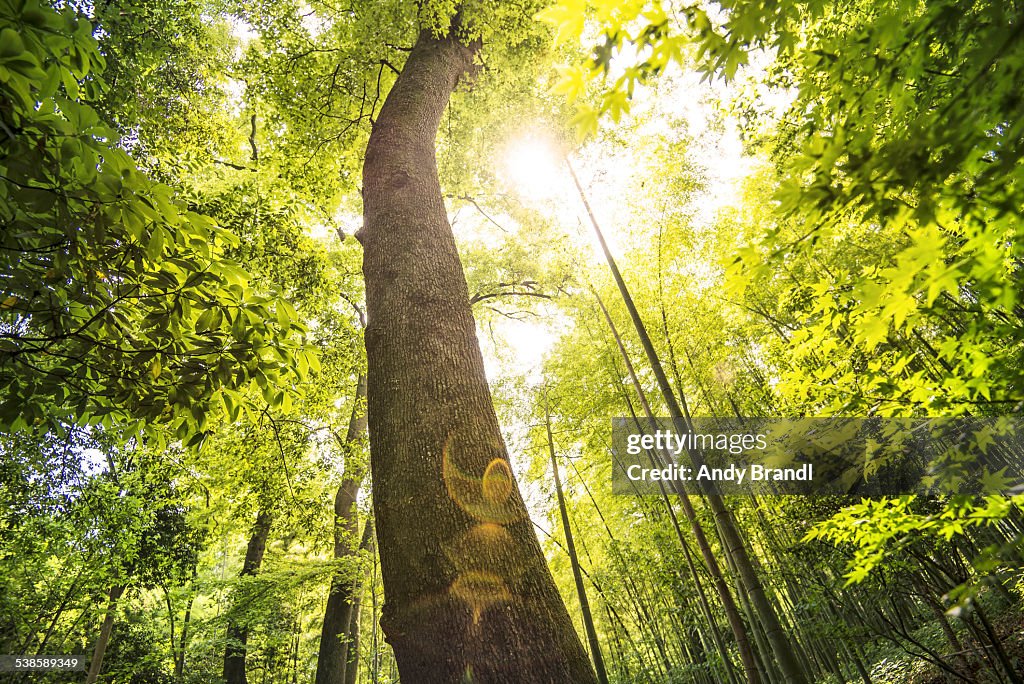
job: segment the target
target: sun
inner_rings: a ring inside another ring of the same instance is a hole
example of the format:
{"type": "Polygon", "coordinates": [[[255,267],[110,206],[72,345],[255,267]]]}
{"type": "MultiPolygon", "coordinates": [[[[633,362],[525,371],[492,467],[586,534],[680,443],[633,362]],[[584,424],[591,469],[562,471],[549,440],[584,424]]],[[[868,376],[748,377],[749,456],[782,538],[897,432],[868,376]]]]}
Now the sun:
{"type": "Polygon", "coordinates": [[[528,134],[511,141],[506,146],[501,158],[499,176],[519,195],[526,200],[547,201],[565,193],[566,175],[557,146],[554,142],[538,134],[528,134]]]}

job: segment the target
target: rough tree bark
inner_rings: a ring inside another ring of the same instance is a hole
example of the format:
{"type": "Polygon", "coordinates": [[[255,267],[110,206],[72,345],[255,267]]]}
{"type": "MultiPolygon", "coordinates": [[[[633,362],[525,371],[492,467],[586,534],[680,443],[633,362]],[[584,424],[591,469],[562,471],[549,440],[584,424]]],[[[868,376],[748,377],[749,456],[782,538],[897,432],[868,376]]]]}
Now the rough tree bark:
{"type": "MultiPolygon", "coordinates": [[[[352,619],[354,593],[358,585],[348,568],[343,568],[333,577],[323,620],[315,680],[315,684],[344,684],[349,645],[351,640],[350,627],[352,619]]],[[[337,492],[334,505],[335,524],[334,543],[334,559],[339,560],[353,557],[357,552],[353,541],[358,529],[355,503],[365,474],[364,468],[347,456],[366,432],[366,419],[362,404],[366,394],[366,377],[361,375],[358,380],[354,404],[343,446],[346,450],[345,474],[337,492]]]]}
{"type": "MultiPolygon", "coordinates": [[[[227,627],[227,642],[224,661],[223,676],[227,684],[247,684],[246,671],[246,646],[248,635],[248,627],[232,620],[227,627]]],[[[272,514],[267,511],[259,511],[247,548],[246,554],[240,576],[242,577],[255,575],[261,566],[272,522],[272,514]]]]}
{"type": "Polygon", "coordinates": [[[595,675],[547,567],[512,472],[489,393],[464,276],[440,190],[435,154],[435,139],[440,119],[456,83],[471,69],[478,46],[459,41],[457,20],[446,37],[434,38],[429,31],[421,33],[375,122],[365,155],[363,178],[364,224],[358,236],[363,245],[368,321],[365,336],[368,366],[368,412],[376,525],[385,595],[381,627],[394,652],[402,680],[424,684],[470,681],[481,683],[594,683],[595,675]]]}

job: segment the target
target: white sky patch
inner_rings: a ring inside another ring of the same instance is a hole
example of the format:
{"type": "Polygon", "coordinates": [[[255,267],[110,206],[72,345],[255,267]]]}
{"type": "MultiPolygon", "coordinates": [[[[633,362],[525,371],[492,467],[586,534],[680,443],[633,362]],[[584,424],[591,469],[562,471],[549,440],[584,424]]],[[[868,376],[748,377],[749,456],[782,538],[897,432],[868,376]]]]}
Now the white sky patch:
{"type": "Polygon", "coordinates": [[[235,48],[234,55],[234,60],[239,61],[243,58],[245,49],[251,41],[257,38],[259,34],[248,22],[239,17],[230,15],[226,17],[231,27],[231,34],[238,42],[235,48]]]}
{"type": "Polygon", "coordinates": [[[527,375],[532,382],[541,372],[541,367],[544,357],[549,353],[559,336],[551,327],[541,322],[525,321],[514,321],[506,318],[501,324],[506,328],[505,334],[513,360],[513,371],[519,374],[527,375]]]}
{"type": "Polygon", "coordinates": [[[95,448],[86,448],[79,452],[80,461],[83,473],[87,476],[96,475],[107,471],[109,467],[106,456],[103,452],[95,448]]]}
{"type": "Polygon", "coordinates": [[[487,249],[500,249],[508,239],[512,238],[518,233],[520,226],[514,219],[503,213],[491,212],[483,213],[488,210],[481,206],[476,206],[472,202],[460,201],[453,205],[449,204],[448,218],[453,231],[460,240],[464,238],[478,243],[487,249]]]}
{"type": "Polygon", "coordinates": [[[332,243],[340,239],[338,231],[342,231],[348,240],[362,226],[362,218],[360,214],[339,210],[335,214],[331,223],[319,221],[306,223],[306,233],[309,237],[323,242],[332,243]]]}
{"type": "Polygon", "coordinates": [[[242,18],[235,16],[229,16],[228,21],[231,26],[231,33],[243,46],[248,44],[252,40],[258,37],[258,34],[252,26],[242,18]]]}
{"type": "Polygon", "coordinates": [[[727,207],[736,206],[741,199],[741,189],[742,181],[750,172],[753,167],[754,160],[743,154],[742,143],[737,126],[727,124],[726,129],[713,143],[702,145],[701,162],[706,166],[709,183],[704,195],[707,200],[698,203],[695,218],[699,225],[711,225],[720,211],[727,207]]]}
{"type": "Polygon", "coordinates": [[[748,100],[752,97],[759,111],[766,116],[766,124],[770,127],[775,125],[793,104],[799,95],[798,88],[767,84],[768,73],[775,59],[773,51],[763,50],[752,51],[749,55],[749,63],[740,70],[739,80],[748,100]]]}
{"type": "Polygon", "coordinates": [[[490,317],[487,322],[477,328],[481,343],[487,376],[491,382],[504,377],[520,377],[532,384],[542,383],[545,358],[559,340],[571,327],[571,321],[559,313],[542,310],[539,314],[518,320],[499,316],[490,317]]]}
{"type": "Polygon", "coordinates": [[[316,38],[330,28],[331,24],[330,20],[320,15],[312,8],[303,2],[299,10],[301,24],[310,35],[311,37],[316,38]]]}
{"type": "Polygon", "coordinates": [[[246,85],[244,81],[231,78],[226,78],[224,84],[224,90],[228,97],[228,104],[233,115],[238,116],[242,111],[246,89],[246,85]]]}
{"type": "MultiPolygon", "coordinates": [[[[614,258],[621,259],[629,247],[625,229],[636,217],[636,207],[641,206],[644,198],[630,195],[638,170],[637,160],[630,150],[619,149],[612,156],[602,151],[600,145],[591,145],[571,160],[573,169],[583,188],[584,194],[605,241],[614,258]]],[[[572,201],[568,205],[574,212],[570,223],[565,223],[568,233],[580,244],[587,246],[591,260],[596,264],[605,264],[605,257],[591,220],[574,184],[572,190],[572,201]]]]}
{"type": "Polygon", "coordinates": [[[327,241],[331,240],[332,236],[336,239],[336,231],[331,227],[323,223],[308,223],[306,226],[306,234],[314,239],[321,241],[327,241]]]}

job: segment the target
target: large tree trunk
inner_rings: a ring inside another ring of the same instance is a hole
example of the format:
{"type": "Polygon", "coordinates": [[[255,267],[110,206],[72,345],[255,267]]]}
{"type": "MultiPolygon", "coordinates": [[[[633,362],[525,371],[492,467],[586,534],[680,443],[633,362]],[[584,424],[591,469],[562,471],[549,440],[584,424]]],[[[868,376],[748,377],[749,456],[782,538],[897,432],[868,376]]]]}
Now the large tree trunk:
{"type": "Polygon", "coordinates": [[[359,235],[363,246],[368,318],[365,334],[368,366],[368,410],[375,514],[385,596],[381,626],[392,648],[403,680],[422,684],[459,682],[592,683],[596,678],[548,569],[512,473],[491,400],[469,302],[468,290],[440,191],[435,155],[436,128],[460,77],[472,68],[476,47],[459,42],[456,27],[445,38],[422,32],[376,121],[367,148],[363,174],[364,225],[359,235]]]}
{"type": "MultiPolygon", "coordinates": [[[[225,653],[223,676],[227,684],[247,684],[246,671],[246,652],[248,633],[248,627],[244,624],[230,620],[227,627],[227,643],[225,653]]],[[[259,511],[247,548],[246,554],[240,576],[242,577],[255,575],[261,566],[272,522],[272,514],[267,511],[259,511]]]]}
{"type": "MultiPolygon", "coordinates": [[[[315,684],[344,684],[349,644],[351,640],[350,627],[352,620],[353,598],[360,581],[353,578],[350,569],[342,567],[333,577],[323,620],[315,680],[315,684]]],[[[345,475],[335,497],[334,510],[335,520],[334,559],[339,560],[352,558],[356,552],[354,538],[358,530],[358,523],[355,505],[364,475],[363,467],[357,464],[350,456],[358,440],[362,438],[366,430],[366,419],[362,404],[366,394],[366,377],[361,375],[358,382],[353,409],[344,446],[346,450],[345,475]]]]}

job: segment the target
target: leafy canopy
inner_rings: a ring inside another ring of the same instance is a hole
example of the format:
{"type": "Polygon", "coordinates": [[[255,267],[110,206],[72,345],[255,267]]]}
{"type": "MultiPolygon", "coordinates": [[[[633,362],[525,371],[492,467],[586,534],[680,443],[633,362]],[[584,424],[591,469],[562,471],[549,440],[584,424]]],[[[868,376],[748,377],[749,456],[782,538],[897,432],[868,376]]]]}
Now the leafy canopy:
{"type": "Polygon", "coordinates": [[[0,6],[0,175],[5,181],[0,189],[0,269],[4,274],[0,299],[0,429],[15,430],[50,421],[108,424],[115,419],[176,426],[178,438],[204,429],[216,398],[254,383],[265,388],[283,382],[294,370],[305,371],[314,360],[299,348],[303,327],[288,302],[254,294],[247,285],[248,274],[221,254],[237,241],[230,233],[176,200],[170,188],[147,178],[119,145],[117,133],[101,121],[91,103],[103,92],[103,62],[89,24],[69,11],[59,13],[34,2],[3,1],[0,6]]]}

